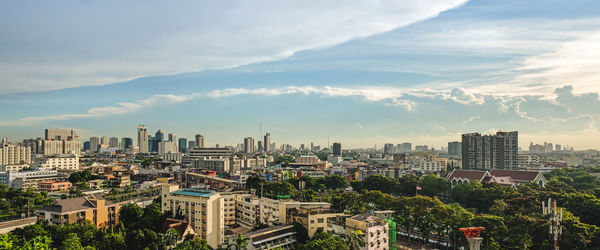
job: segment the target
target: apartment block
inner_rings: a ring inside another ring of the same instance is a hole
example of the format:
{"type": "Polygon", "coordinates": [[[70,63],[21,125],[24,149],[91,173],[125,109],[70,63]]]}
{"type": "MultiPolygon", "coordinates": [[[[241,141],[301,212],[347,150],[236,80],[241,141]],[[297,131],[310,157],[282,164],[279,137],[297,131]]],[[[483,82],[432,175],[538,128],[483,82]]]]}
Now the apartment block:
{"type": "Polygon", "coordinates": [[[162,196],[161,212],[171,212],[173,215],[180,214],[184,216],[186,221],[189,221],[197,235],[206,240],[211,247],[216,248],[224,242],[225,220],[225,198],[218,193],[212,191],[197,189],[179,189],[179,185],[172,185],[164,184],[162,187],[161,198],[162,196]]]}

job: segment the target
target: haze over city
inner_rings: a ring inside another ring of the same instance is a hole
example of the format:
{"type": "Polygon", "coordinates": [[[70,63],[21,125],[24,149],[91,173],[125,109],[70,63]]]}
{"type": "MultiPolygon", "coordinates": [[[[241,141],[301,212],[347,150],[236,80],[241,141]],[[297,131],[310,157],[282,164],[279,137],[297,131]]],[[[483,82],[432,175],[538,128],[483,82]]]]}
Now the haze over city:
{"type": "Polygon", "coordinates": [[[187,1],[168,3],[156,1],[123,4],[118,1],[11,1],[0,3],[0,66],[0,103],[3,107],[0,119],[0,134],[14,140],[39,136],[42,128],[63,127],[76,128],[82,136],[134,136],[136,124],[146,124],[152,132],[161,129],[189,137],[197,133],[205,134],[211,143],[235,144],[247,136],[259,137],[259,123],[277,142],[295,144],[314,142],[325,146],[328,137],[352,148],[410,141],[438,148],[468,132],[520,131],[520,147],[549,141],[581,149],[600,148],[598,82],[600,27],[597,1],[406,1],[367,2],[303,1],[299,3],[265,1],[214,3],[187,1]]]}

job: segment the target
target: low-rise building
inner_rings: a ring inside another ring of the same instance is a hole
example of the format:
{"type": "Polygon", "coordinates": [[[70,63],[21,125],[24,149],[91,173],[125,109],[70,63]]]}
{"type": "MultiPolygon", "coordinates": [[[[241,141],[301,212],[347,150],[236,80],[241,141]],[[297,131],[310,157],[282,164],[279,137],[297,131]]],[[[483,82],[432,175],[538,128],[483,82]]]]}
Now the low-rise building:
{"type": "Polygon", "coordinates": [[[115,226],[119,221],[119,205],[103,199],[99,199],[82,197],[74,198],[58,200],[52,204],[36,211],[38,220],[44,220],[54,224],[65,224],[80,223],[87,220],[97,227],[102,227],[115,226]]]}
{"type": "Polygon", "coordinates": [[[68,191],[72,186],[71,182],[65,181],[47,181],[43,182],[39,182],[38,185],[38,191],[54,192],[55,191],[68,191]]]}
{"type": "Polygon", "coordinates": [[[73,170],[77,170],[80,168],[79,159],[79,155],[54,155],[52,156],[48,156],[35,160],[35,166],[42,168],[58,169],[73,170]]]}
{"type": "Polygon", "coordinates": [[[365,245],[362,249],[370,250],[372,249],[385,250],[390,249],[389,246],[388,223],[386,220],[371,213],[363,213],[350,217],[346,218],[346,234],[348,235],[358,230],[363,233],[365,245]]]}
{"type": "MultiPolygon", "coordinates": [[[[262,229],[242,234],[243,237],[248,240],[246,244],[248,250],[266,250],[276,248],[287,249],[291,249],[296,242],[296,232],[292,225],[279,225],[281,226],[276,226],[262,229]]],[[[230,243],[235,242],[236,238],[231,238],[230,243]]]]}

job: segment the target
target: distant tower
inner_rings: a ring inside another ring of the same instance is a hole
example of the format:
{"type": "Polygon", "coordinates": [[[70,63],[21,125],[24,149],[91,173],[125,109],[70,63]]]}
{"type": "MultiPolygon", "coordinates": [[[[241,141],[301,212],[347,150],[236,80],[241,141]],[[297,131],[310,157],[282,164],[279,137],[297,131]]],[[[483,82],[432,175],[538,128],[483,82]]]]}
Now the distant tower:
{"type": "Polygon", "coordinates": [[[339,143],[335,142],[334,144],[333,142],[333,154],[334,156],[338,156],[341,157],[342,155],[342,150],[341,143],[339,143]]]}
{"type": "Polygon", "coordinates": [[[195,137],[195,146],[200,148],[204,148],[204,136],[200,135],[201,134],[196,134],[195,137]]]}
{"type": "Polygon", "coordinates": [[[264,146],[264,151],[267,152],[271,151],[271,150],[270,133],[266,133],[264,137],[264,142],[263,140],[264,146]]]}
{"type": "Polygon", "coordinates": [[[142,153],[148,153],[148,130],[146,126],[142,125],[138,125],[137,130],[137,144],[139,148],[139,152],[142,153]]]}
{"type": "Polygon", "coordinates": [[[248,137],[244,139],[244,153],[249,154],[255,153],[254,152],[254,139],[252,137],[248,137]]]}

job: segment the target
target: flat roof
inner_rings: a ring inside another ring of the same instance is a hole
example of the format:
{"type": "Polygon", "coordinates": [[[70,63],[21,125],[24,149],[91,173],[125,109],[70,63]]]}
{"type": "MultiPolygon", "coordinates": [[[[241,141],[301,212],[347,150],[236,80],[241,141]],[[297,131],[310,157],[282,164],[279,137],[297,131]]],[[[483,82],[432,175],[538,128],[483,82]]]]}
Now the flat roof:
{"type": "Polygon", "coordinates": [[[200,197],[209,197],[213,195],[215,195],[216,194],[208,190],[198,189],[180,189],[182,190],[178,190],[171,193],[177,195],[184,195],[200,197]]]}

